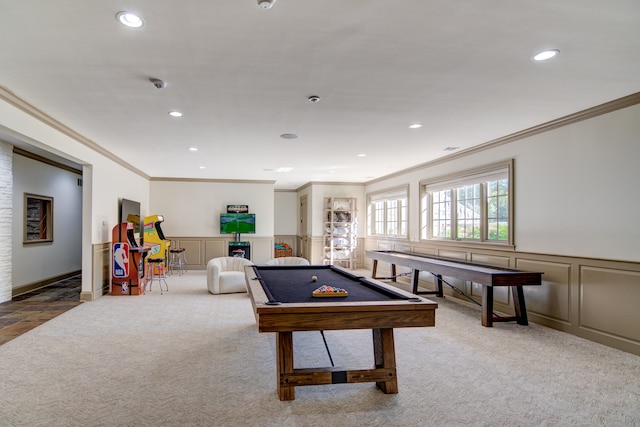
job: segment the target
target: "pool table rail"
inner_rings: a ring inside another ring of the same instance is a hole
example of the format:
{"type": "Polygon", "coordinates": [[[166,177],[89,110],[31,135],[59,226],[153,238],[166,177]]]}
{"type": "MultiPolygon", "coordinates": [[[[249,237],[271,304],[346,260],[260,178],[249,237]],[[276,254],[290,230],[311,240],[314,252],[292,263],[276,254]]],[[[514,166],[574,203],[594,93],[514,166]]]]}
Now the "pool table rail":
{"type": "Polygon", "coordinates": [[[245,267],[247,287],[260,332],[301,331],[414,327],[435,326],[435,310],[438,306],[435,302],[381,282],[369,279],[363,279],[374,283],[379,287],[390,290],[407,298],[387,301],[321,302],[287,303],[275,305],[267,305],[268,298],[262,286],[253,273],[253,266],[245,267]]]}

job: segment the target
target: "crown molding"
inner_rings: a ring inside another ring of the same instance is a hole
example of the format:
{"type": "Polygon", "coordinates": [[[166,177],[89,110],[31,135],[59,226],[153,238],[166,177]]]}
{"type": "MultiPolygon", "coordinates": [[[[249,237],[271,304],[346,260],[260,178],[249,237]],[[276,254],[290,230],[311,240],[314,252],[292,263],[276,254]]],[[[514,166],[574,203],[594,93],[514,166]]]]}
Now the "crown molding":
{"type": "Polygon", "coordinates": [[[105,157],[136,174],[146,179],[150,179],[150,176],[143,172],[88,138],[82,135],[60,122],[36,107],[32,104],[21,98],[4,86],[0,86],[0,99],[17,108],[55,130],[82,144],[105,157]]]}
{"type": "Polygon", "coordinates": [[[162,177],[154,177],[149,180],[155,182],[161,181],[170,182],[198,182],[219,183],[223,183],[230,184],[228,183],[245,184],[257,184],[274,185],[276,181],[274,180],[250,180],[228,179],[217,179],[195,178],[184,178],[162,177]]]}
{"type": "Polygon", "coordinates": [[[342,186],[359,186],[363,187],[367,184],[363,182],[336,182],[314,181],[310,181],[295,189],[295,191],[300,191],[306,188],[317,185],[321,185],[342,186]]]}
{"type": "Polygon", "coordinates": [[[640,104],[640,92],[639,92],[593,107],[535,126],[481,144],[431,161],[427,162],[366,182],[365,185],[371,184],[440,164],[516,141],[542,133],[573,124],[619,110],[632,106],[640,104]]]}

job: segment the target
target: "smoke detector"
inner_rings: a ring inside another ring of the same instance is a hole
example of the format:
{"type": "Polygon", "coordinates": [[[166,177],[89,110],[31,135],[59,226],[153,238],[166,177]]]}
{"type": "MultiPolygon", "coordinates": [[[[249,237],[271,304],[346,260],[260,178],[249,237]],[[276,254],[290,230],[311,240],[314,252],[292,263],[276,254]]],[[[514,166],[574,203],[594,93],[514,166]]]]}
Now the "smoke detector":
{"type": "Polygon", "coordinates": [[[312,103],[316,103],[320,101],[320,97],[315,95],[308,97],[308,101],[312,103]]]}
{"type": "Polygon", "coordinates": [[[272,7],[275,2],[275,0],[258,0],[258,5],[263,9],[269,9],[272,7]]]}
{"type": "Polygon", "coordinates": [[[159,79],[153,78],[148,79],[150,80],[157,89],[164,89],[166,86],[167,85],[165,81],[159,79]]]}

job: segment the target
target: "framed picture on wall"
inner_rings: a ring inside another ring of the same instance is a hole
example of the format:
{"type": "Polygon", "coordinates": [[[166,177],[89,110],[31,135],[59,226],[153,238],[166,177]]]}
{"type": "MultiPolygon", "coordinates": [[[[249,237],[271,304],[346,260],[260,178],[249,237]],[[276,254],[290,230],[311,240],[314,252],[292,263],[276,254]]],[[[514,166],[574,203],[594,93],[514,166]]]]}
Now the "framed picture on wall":
{"type": "Polygon", "coordinates": [[[53,197],[24,193],[24,225],[23,244],[53,242],[53,197]]]}

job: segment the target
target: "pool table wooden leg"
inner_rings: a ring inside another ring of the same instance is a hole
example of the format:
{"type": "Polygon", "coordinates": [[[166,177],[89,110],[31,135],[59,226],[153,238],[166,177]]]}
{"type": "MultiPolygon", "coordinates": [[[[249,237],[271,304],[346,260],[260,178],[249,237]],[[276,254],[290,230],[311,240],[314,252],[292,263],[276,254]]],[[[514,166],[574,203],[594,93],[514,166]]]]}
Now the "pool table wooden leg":
{"type": "Polygon", "coordinates": [[[376,382],[376,384],[384,393],[391,394],[398,393],[398,387],[396,371],[396,365],[394,339],[392,328],[380,328],[378,329],[373,329],[373,341],[375,365],[376,368],[387,368],[392,370],[389,380],[385,381],[376,382]]]}
{"type": "Polygon", "coordinates": [[[276,339],[277,363],[277,371],[278,393],[280,400],[295,400],[295,391],[294,386],[286,384],[285,378],[287,374],[293,374],[294,370],[293,345],[293,337],[292,332],[276,332],[276,339]]]}

